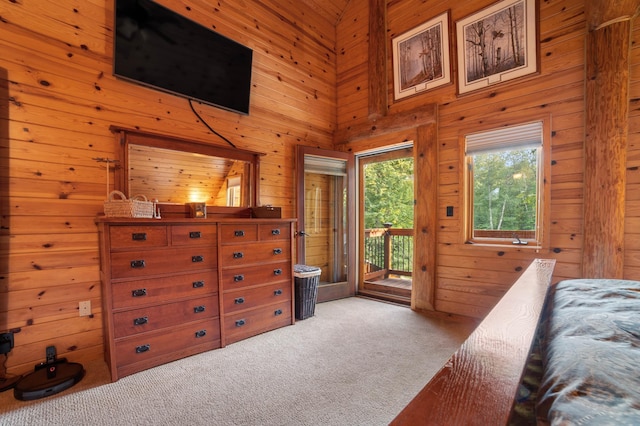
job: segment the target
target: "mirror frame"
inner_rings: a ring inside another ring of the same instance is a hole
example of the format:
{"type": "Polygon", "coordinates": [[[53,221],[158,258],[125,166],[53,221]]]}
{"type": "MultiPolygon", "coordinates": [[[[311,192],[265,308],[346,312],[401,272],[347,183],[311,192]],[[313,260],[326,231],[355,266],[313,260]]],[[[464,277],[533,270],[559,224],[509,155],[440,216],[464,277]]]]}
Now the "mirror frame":
{"type": "MultiPolygon", "coordinates": [[[[260,157],[266,154],[241,149],[212,145],[197,141],[123,128],[111,125],[110,130],[115,134],[119,148],[116,152],[118,156],[114,174],[114,189],[119,190],[129,197],[128,191],[129,169],[129,144],[133,144],[199,154],[233,159],[247,162],[249,166],[248,190],[243,200],[247,205],[241,207],[207,206],[208,209],[212,208],[216,211],[231,213],[250,209],[259,205],[258,193],[260,157]]],[[[158,201],[159,206],[183,206],[187,204],[158,201]]]]}

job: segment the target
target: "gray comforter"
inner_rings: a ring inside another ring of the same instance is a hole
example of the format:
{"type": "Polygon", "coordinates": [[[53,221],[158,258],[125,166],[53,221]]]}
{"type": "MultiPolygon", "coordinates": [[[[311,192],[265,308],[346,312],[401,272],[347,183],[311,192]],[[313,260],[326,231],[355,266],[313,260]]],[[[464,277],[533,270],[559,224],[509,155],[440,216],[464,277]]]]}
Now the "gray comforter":
{"type": "Polygon", "coordinates": [[[548,314],[544,324],[542,352],[544,368],[537,409],[538,421],[543,424],[562,425],[640,425],[640,282],[634,281],[599,279],[580,279],[562,281],[552,288],[548,314]]]}

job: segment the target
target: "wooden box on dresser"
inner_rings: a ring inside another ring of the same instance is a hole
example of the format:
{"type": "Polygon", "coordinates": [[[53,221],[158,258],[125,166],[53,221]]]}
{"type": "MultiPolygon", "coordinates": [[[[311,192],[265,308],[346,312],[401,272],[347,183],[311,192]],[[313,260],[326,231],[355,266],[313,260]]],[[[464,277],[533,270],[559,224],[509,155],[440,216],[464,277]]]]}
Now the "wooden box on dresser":
{"type": "Polygon", "coordinates": [[[101,270],[105,347],[105,356],[113,381],[130,374],[194,354],[214,349],[263,332],[294,323],[293,276],[293,219],[130,219],[98,218],[101,249],[101,270]]]}

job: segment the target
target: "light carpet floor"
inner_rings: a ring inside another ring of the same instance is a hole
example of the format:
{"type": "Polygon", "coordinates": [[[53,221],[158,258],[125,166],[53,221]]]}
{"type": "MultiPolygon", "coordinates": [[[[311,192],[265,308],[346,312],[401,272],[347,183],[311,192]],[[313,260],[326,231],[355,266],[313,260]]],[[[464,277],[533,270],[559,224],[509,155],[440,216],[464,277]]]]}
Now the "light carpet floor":
{"type": "Polygon", "coordinates": [[[405,307],[355,297],[318,304],[314,316],[285,327],[211,351],[193,356],[123,378],[110,384],[106,363],[98,361],[85,365],[87,373],[81,382],[60,394],[34,401],[17,401],[10,390],[0,394],[0,425],[387,425],[429,380],[471,332],[473,325],[466,322],[423,316],[405,307]]]}

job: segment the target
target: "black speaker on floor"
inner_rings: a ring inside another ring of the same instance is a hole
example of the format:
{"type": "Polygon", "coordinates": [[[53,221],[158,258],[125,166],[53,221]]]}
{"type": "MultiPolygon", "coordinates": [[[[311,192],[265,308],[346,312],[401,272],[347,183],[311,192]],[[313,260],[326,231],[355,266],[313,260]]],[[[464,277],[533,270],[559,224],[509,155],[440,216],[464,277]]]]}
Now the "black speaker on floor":
{"type": "Polygon", "coordinates": [[[25,401],[38,399],[56,394],[71,387],[80,381],[85,376],[85,371],[82,365],[78,363],[70,363],[64,358],[56,359],[56,354],[55,347],[51,346],[47,348],[47,362],[35,365],[35,371],[26,375],[15,384],[14,391],[14,395],[16,399],[25,401]]]}

